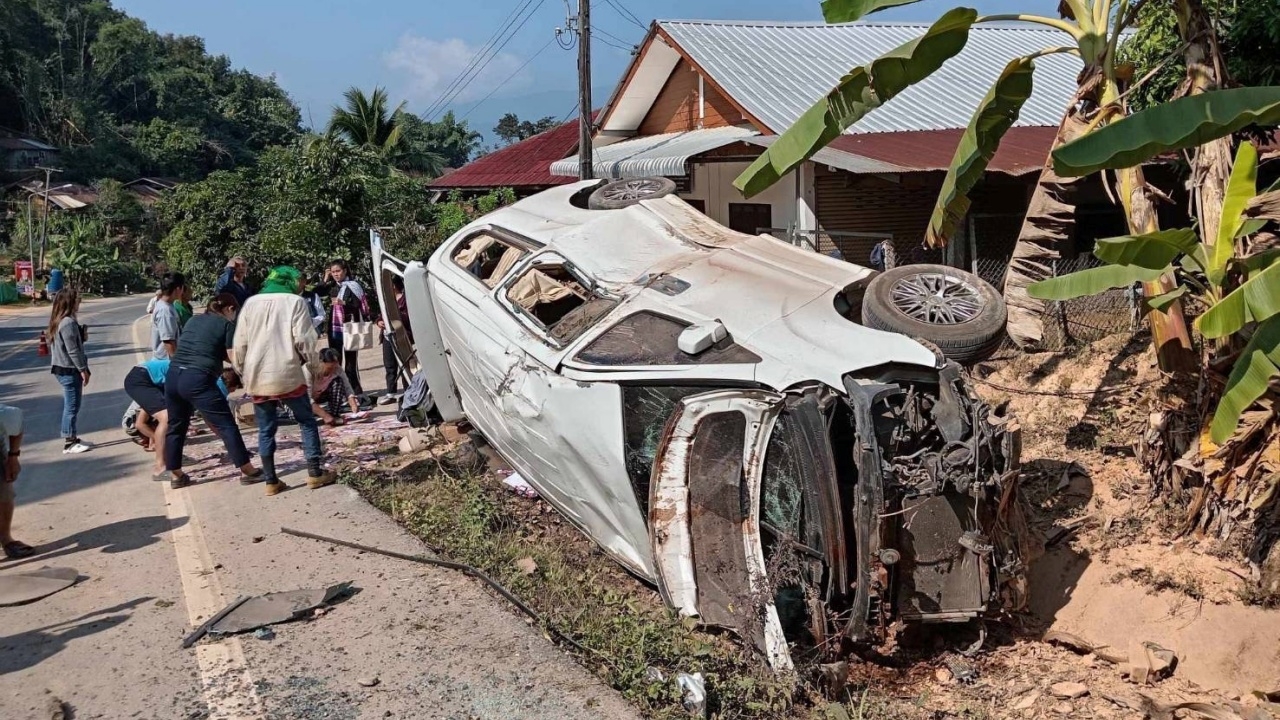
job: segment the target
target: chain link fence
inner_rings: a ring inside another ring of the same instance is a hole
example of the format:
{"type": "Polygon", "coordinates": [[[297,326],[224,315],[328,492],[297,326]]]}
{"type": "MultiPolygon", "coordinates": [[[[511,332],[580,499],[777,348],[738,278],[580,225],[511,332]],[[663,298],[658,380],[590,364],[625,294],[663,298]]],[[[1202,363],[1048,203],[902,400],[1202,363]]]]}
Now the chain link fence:
{"type": "MultiPolygon", "coordinates": [[[[1089,343],[1114,334],[1131,334],[1142,329],[1143,319],[1141,288],[1136,284],[1129,288],[1111,290],[1100,294],[1063,301],[1050,301],[1046,310],[1043,349],[1050,351],[1061,351],[1074,344],[1089,343]]],[[[776,228],[763,228],[758,231],[810,250],[864,266],[878,266],[872,258],[880,259],[885,269],[901,265],[928,263],[940,264],[944,261],[942,250],[922,247],[918,243],[907,246],[894,242],[892,235],[830,231],[799,231],[776,228]],[[878,244],[881,251],[874,252],[878,244]]],[[[998,289],[1002,289],[1009,260],[1005,258],[978,258],[967,268],[998,289]]],[[[1100,266],[1101,262],[1089,255],[1055,262],[1054,275],[1059,276],[1100,266]]],[[[995,357],[1008,357],[1021,351],[1007,338],[995,357]]]]}

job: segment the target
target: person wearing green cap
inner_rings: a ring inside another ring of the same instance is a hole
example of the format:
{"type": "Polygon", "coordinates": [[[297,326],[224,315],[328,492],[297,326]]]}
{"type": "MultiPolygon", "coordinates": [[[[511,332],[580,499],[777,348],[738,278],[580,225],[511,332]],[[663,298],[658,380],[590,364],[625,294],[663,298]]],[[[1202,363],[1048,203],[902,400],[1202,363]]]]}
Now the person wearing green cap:
{"type": "Polygon", "coordinates": [[[308,469],[308,486],[313,489],[332,484],[336,478],[324,468],[323,451],[317,419],[312,408],[308,388],[308,378],[318,375],[320,365],[317,347],[318,338],[307,303],[301,296],[303,277],[294,267],[282,266],[272,270],[259,292],[248,299],[240,313],[233,344],[235,361],[245,389],[253,400],[259,440],[258,449],[266,482],[266,495],[275,495],[288,488],[276,474],[275,459],[279,407],[282,403],[291,411],[301,430],[303,447],[308,469]]]}

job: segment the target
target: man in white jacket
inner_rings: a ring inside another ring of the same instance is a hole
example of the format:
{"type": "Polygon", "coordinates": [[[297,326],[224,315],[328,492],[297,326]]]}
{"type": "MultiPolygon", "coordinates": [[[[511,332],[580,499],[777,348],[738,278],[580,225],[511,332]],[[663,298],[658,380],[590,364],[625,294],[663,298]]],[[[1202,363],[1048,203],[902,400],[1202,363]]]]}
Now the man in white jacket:
{"type": "Polygon", "coordinates": [[[293,267],[281,266],[272,270],[259,293],[248,299],[239,313],[234,340],[234,360],[241,375],[244,387],[252,398],[259,432],[259,453],[265,477],[267,495],[275,495],[287,488],[274,469],[279,406],[282,402],[291,410],[301,429],[303,447],[308,469],[308,487],[313,489],[333,484],[335,476],[324,468],[323,451],[316,417],[312,409],[308,388],[308,378],[316,376],[319,366],[317,343],[318,338],[306,301],[300,296],[303,286],[302,275],[293,267]]]}

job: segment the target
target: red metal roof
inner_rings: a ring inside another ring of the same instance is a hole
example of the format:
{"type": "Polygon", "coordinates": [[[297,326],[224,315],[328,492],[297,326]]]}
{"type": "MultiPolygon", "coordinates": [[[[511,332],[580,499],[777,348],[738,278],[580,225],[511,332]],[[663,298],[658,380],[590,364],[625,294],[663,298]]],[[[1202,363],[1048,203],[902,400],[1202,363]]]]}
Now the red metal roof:
{"type": "MultiPolygon", "coordinates": [[[[896,165],[907,171],[945,171],[948,167],[964,129],[912,131],[842,135],[829,144],[831,148],[896,165]]],[[[1041,170],[1056,135],[1057,127],[1012,127],[1006,134],[988,167],[989,171],[1018,175],[1041,170]]]]}
{"type": "Polygon", "coordinates": [[[551,175],[549,167],[552,163],[574,153],[578,147],[579,121],[575,119],[559,126],[486,155],[432,181],[431,187],[443,189],[461,188],[532,187],[554,186],[575,182],[577,178],[551,175]]]}

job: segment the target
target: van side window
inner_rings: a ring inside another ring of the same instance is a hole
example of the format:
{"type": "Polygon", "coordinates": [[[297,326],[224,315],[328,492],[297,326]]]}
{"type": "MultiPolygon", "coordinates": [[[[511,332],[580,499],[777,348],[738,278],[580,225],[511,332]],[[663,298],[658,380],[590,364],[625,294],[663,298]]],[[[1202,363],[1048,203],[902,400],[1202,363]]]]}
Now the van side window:
{"type": "Polygon", "coordinates": [[[511,244],[492,235],[482,233],[474,236],[460,244],[453,254],[454,262],[489,287],[496,287],[527,253],[524,249],[511,244]]]}
{"type": "Polygon", "coordinates": [[[561,263],[546,263],[528,269],[508,287],[506,297],[515,306],[532,318],[555,343],[563,344],[575,338],[610,312],[618,305],[616,299],[593,292],[561,263]]]}

